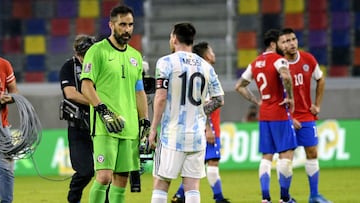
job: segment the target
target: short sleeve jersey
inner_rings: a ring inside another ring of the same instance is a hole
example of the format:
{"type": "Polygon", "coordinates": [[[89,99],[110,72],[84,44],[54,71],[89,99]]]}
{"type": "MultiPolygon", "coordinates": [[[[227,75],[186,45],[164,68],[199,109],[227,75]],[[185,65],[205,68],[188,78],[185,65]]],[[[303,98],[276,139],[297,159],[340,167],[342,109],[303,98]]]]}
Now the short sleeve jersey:
{"type": "Polygon", "coordinates": [[[158,82],[165,81],[169,82],[166,84],[157,84],[157,89],[160,86],[167,86],[167,97],[165,110],[162,116],[160,137],[162,146],[179,151],[195,151],[204,150],[206,146],[205,131],[206,115],[204,111],[204,106],[207,93],[211,97],[224,95],[220,82],[213,67],[203,59],[194,53],[179,51],[163,57],[158,60],[156,66],[156,78],[158,82]]]}
{"type": "MultiPolygon", "coordinates": [[[[10,62],[0,57],[0,94],[2,95],[7,93],[7,85],[15,80],[15,77],[12,66],[11,66],[10,62]]],[[[9,126],[9,123],[7,119],[8,115],[8,108],[6,105],[6,107],[1,109],[1,119],[3,127],[8,126],[9,126]]]]}
{"type": "MultiPolygon", "coordinates": [[[[65,87],[70,86],[71,86],[75,87],[78,92],[81,92],[81,85],[80,76],[82,69],[82,65],[79,60],[75,57],[71,57],[73,58],[68,59],[63,65],[60,70],[60,74],[59,76],[62,92],[65,87]]],[[[78,106],[87,112],[89,111],[89,106],[81,104],[77,104],[78,106]]],[[[65,99],[65,95],[63,91],[63,96],[65,99]]]]}
{"type": "MultiPolygon", "coordinates": [[[[142,80],[142,58],[140,52],[128,45],[125,50],[119,50],[107,39],[103,39],[103,40],[92,45],[86,53],[84,58],[83,67],[80,80],[89,79],[94,83],[96,91],[101,101],[112,111],[122,116],[125,120],[125,126],[121,133],[110,133],[111,136],[127,139],[137,139],[138,135],[138,116],[136,100],[136,84],[142,80]]],[[[91,132],[96,135],[108,135],[108,133],[98,114],[95,114],[93,108],[91,108],[90,113],[91,132]]]]}
{"type": "Polygon", "coordinates": [[[250,64],[248,66],[246,70],[241,77],[250,82],[253,78],[254,79],[258,88],[262,101],[262,103],[259,109],[259,121],[275,121],[288,120],[288,114],[285,106],[278,105],[284,100],[284,87],[282,83],[282,80],[278,71],[282,67],[288,68],[288,61],[284,58],[277,54],[273,52],[265,52],[259,56],[250,64]]]}
{"type": "Polygon", "coordinates": [[[313,121],[317,119],[316,116],[311,113],[310,108],[312,103],[311,96],[311,79],[317,80],[321,78],[323,74],[315,58],[309,53],[302,51],[298,51],[297,58],[295,61],[289,61],[289,66],[290,72],[292,76],[294,93],[295,106],[295,110],[292,116],[299,121],[303,122],[308,121],[313,121]]]}

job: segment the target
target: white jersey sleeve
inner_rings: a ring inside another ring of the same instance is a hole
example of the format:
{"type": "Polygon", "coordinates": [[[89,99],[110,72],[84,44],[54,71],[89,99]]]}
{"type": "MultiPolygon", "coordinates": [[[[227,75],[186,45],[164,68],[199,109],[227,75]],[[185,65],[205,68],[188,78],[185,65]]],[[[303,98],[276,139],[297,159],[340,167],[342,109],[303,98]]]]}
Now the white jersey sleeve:
{"type": "Polygon", "coordinates": [[[160,140],[163,146],[169,148],[180,151],[198,151],[206,148],[205,128],[206,116],[203,109],[205,103],[206,95],[215,96],[222,95],[223,91],[213,67],[207,63],[200,57],[193,53],[180,51],[163,57],[158,60],[156,67],[156,78],[168,80],[167,94],[167,98],[165,110],[162,116],[161,125],[160,140]]]}
{"type": "Polygon", "coordinates": [[[253,76],[252,75],[252,69],[251,71],[252,67],[251,64],[249,64],[246,69],[241,76],[242,78],[250,82],[251,81],[253,76]]]}
{"type": "Polygon", "coordinates": [[[320,68],[318,64],[316,64],[316,66],[313,72],[312,76],[315,80],[319,80],[323,75],[323,73],[320,68]]]}
{"type": "Polygon", "coordinates": [[[288,61],[284,58],[281,58],[277,59],[274,63],[274,67],[275,67],[277,71],[279,71],[281,67],[287,67],[285,68],[289,69],[289,65],[288,61]]]}

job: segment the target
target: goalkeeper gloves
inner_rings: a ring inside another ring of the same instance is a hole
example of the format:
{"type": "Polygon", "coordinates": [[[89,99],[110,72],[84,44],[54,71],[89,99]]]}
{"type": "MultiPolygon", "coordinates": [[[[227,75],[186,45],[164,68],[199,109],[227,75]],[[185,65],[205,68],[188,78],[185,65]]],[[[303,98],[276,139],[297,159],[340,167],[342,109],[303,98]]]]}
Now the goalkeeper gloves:
{"type": "Polygon", "coordinates": [[[116,133],[121,132],[124,127],[125,123],[125,120],[119,115],[109,110],[105,104],[101,103],[98,106],[94,107],[95,111],[98,112],[102,121],[105,125],[106,128],[108,132],[112,133],[116,133]]]}
{"type": "Polygon", "coordinates": [[[149,151],[148,136],[150,131],[151,121],[145,118],[139,120],[139,130],[140,148],[140,154],[148,154],[150,150],[149,151]]]}
{"type": "Polygon", "coordinates": [[[139,139],[141,140],[147,137],[148,137],[150,130],[151,123],[150,120],[149,120],[145,118],[139,120],[139,139]]]}

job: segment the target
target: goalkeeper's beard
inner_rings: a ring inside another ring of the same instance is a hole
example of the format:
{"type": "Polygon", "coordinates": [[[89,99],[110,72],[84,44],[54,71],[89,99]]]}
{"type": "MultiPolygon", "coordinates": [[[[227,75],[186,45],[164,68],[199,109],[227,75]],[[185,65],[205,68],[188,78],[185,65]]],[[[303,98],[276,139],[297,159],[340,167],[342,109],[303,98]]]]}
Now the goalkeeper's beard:
{"type": "Polygon", "coordinates": [[[128,33],[121,34],[121,35],[115,32],[113,35],[117,43],[122,46],[127,45],[131,38],[131,35],[128,33]]]}

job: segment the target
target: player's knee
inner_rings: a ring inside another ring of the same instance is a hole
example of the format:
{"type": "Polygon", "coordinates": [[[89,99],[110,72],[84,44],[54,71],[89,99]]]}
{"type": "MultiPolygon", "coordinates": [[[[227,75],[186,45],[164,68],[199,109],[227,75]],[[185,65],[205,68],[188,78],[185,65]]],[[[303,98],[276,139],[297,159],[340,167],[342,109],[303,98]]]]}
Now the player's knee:
{"type": "Polygon", "coordinates": [[[305,149],[306,153],[307,160],[308,159],[316,159],[318,155],[316,146],[314,147],[308,147],[305,149]]]}
{"type": "Polygon", "coordinates": [[[96,175],[96,179],[100,184],[105,185],[109,185],[112,180],[112,171],[110,170],[99,170],[96,175]]]}

